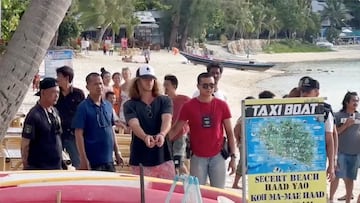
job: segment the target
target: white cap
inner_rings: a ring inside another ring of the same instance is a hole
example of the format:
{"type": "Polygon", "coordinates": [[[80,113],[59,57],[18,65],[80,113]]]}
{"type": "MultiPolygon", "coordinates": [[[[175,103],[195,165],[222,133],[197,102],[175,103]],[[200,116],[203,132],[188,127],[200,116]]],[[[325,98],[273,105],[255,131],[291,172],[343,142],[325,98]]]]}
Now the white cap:
{"type": "Polygon", "coordinates": [[[154,68],[149,65],[143,65],[139,67],[136,72],[136,77],[154,77],[152,78],[156,79],[154,68]]]}

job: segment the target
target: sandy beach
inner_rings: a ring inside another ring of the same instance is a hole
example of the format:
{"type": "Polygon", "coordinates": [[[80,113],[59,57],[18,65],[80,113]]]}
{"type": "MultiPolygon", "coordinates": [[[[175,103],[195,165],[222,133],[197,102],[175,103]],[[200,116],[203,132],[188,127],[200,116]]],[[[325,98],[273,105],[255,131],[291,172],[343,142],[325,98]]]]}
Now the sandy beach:
{"type": "MultiPolygon", "coordinates": [[[[218,87],[226,93],[229,105],[233,116],[232,123],[241,115],[241,100],[249,95],[256,96],[261,90],[257,89],[255,84],[259,81],[283,73],[280,71],[270,69],[264,72],[248,71],[243,71],[225,68],[218,87]]],[[[206,71],[205,66],[186,63],[186,59],[180,55],[174,55],[170,52],[162,50],[158,52],[152,52],[150,64],[154,67],[158,78],[158,82],[163,83],[163,77],[167,74],[173,74],[177,76],[179,81],[178,93],[192,96],[196,88],[196,79],[198,74],[206,71]]],[[[116,53],[112,56],[104,56],[101,51],[91,51],[88,56],[80,55],[73,59],[73,65],[75,73],[74,86],[83,89],[86,95],[88,93],[85,87],[85,78],[88,73],[92,72],[96,72],[100,73],[100,68],[103,67],[111,73],[120,72],[122,68],[127,67],[131,69],[133,76],[135,76],[135,71],[142,63],[126,63],[121,61],[121,57],[116,53]]],[[[354,47],[350,49],[342,48],[335,48],[335,51],[318,53],[265,54],[260,54],[252,55],[251,58],[259,61],[263,61],[279,63],[287,63],[309,61],[349,59],[360,59],[360,47],[354,47]]],[[[30,86],[27,95],[19,111],[26,113],[34,105],[38,98],[34,94],[33,90],[30,86]]],[[[343,184],[341,182],[338,192],[338,196],[345,193],[343,184]]],[[[354,195],[358,194],[360,182],[355,183],[354,195]]],[[[143,56],[136,56],[134,59],[140,62],[144,62],[143,56]]],[[[227,187],[231,187],[233,177],[227,179],[227,187]]]]}

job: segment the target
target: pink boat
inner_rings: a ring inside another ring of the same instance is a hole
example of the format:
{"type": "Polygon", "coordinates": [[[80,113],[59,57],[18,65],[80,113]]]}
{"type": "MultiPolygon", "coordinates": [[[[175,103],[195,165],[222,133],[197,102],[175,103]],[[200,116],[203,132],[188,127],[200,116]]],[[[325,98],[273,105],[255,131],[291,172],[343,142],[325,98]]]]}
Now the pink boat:
{"type": "MultiPolygon", "coordinates": [[[[138,176],[125,174],[93,171],[6,171],[0,173],[0,203],[7,203],[79,203],[93,202],[97,203],[137,203],[141,202],[140,177],[138,176]]],[[[148,177],[144,177],[144,202],[155,203],[164,202],[168,194],[173,181],[148,177]]],[[[225,201],[238,203],[242,202],[240,194],[225,190],[204,186],[200,187],[203,203],[216,203],[225,201]]],[[[183,185],[178,182],[171,199],[171,203],[181,202],[184,195],[183,185]]]]}

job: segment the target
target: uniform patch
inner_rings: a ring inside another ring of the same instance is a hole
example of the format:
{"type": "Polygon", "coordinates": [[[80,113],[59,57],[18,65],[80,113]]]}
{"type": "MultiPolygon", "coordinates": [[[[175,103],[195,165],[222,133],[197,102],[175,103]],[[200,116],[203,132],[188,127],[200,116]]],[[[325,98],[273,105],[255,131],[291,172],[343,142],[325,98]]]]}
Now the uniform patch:
{"type": "Polygon", "coordinates": [[[24,133],[29,134],[32,132],[32,128],[33,128],[31,125],[27,124],[25,124],[24,129],[24,133]]]}

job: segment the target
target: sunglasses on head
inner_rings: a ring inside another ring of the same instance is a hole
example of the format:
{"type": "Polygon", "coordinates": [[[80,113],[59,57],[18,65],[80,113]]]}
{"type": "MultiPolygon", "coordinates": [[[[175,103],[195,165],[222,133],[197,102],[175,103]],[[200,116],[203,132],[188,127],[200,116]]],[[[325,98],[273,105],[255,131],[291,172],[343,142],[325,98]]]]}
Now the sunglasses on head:
{"type": "Polygon", "coordinates": [[[212,89],[216,86],[215,85],[214,83],[204,83],[199,85],[204,89],[210,89],[208,88],[212,89]]]}

